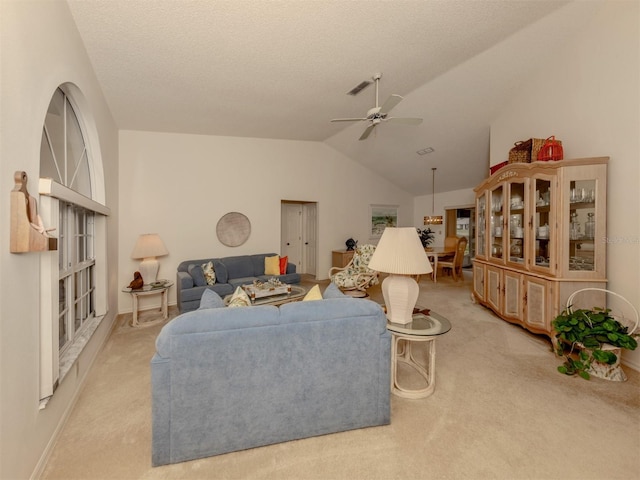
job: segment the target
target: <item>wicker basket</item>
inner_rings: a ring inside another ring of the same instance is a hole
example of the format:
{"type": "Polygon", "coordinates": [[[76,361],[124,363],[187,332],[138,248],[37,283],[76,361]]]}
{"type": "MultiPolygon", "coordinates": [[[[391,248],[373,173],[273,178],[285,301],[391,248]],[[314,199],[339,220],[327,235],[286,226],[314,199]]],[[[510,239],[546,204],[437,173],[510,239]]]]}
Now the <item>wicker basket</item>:
{"type": "Polygon", "coordinates": [[[531,138],[524,141],[519,141],[515,143],[513,148],[509,152],[508,163],[529,163],[537,160],[538,154],[544,143],[545,139],[531,138]]]}

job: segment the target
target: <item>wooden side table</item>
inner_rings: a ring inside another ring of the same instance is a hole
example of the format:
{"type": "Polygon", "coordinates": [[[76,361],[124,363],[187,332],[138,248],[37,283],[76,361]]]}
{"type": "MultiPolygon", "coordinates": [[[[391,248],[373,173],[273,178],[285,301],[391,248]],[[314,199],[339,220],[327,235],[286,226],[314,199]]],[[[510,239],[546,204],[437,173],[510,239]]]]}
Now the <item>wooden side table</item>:
{"type": "Polygon", "coordinates": [[[173,286],[173,282],[165,280],[163,284],[157,286],[145,285],[140,289],[132,289],[128,287],[123,288],[123,292],[128,293],[132,296],[133,302],[133,317],[131,325],[133,327],[151,326],[167,320],[168,316],[168,292],[171,286],[173,286]],[[155,320],[140,322],[138,320],[138,298],[140,297],[156,295],[161,294],[161,307],[162,317],[155,320]]]}
{"type": "Polygon", "coordinates": [[[355,250],[333,250],[332,253],[332,267],[336,267],[341,268],[345,267],[351,260],[353,257],[355,250]]]}

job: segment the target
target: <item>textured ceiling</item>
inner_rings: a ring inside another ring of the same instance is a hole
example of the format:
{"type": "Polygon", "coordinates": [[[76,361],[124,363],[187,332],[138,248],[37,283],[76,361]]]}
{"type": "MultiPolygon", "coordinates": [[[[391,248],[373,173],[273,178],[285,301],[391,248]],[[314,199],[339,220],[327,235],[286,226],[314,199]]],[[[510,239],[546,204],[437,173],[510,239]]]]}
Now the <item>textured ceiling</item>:
{"type": "Polygon", "coordinates": [[[530,58],[543,58],[544,51],[565,38],[569,29],[552,24],[527,34],[535,23],[568,2],[556,0],[393,0],[226,0],[67,0],[119,129],[231,136],[323,141],[415,195],[431,193],[431,166],[437,166],[437,192],[472,187],[485,177],[488,169],[489,122],[532,67],[530,58]],[[357,141],[366,124],[329,123],[332,117],[362,117],[375,102],[375,89],[372,85],[353,98],[345,93],[377,72],[382,72],[380,103],[393,93],[406,97],[393,111],[394,116],[424,117],[422,125],[412,126],[384,123],[365,141],[357,141]],[[414,152],[429,145],[437,151],[421,158],[414,152]]]}

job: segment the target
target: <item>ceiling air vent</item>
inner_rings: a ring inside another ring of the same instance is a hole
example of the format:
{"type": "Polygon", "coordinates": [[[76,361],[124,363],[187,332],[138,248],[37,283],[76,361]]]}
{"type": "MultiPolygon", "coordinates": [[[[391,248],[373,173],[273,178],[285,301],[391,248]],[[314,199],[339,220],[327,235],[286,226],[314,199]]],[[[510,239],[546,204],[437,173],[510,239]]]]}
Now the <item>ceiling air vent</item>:
{"type": "Polygon", "coordinates": [[[371,81],[363,81],[351,90],[346,93],[349,95],[355,96],[372,83],[371,81]]]}

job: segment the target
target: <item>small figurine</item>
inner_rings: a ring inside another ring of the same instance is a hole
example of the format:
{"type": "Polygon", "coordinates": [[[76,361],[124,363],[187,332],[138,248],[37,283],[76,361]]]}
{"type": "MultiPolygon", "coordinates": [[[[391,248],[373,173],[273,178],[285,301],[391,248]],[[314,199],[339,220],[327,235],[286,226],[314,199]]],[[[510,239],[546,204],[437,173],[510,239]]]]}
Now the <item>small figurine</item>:
{"type": "Polygon", "coordinates": [[[134,278],[129,285],[129,289],[135,290],[143,288],[144,282],[141,273],[137,270],[134,274],[134,278]]]}
{"type": "Polygon", "coordinates": [[[351,238],[349,238],[345,243],[347,247],[347,251],[352,251],[357,245],[358,241],[351,238]]]}

